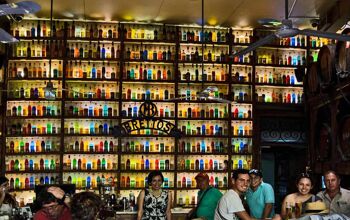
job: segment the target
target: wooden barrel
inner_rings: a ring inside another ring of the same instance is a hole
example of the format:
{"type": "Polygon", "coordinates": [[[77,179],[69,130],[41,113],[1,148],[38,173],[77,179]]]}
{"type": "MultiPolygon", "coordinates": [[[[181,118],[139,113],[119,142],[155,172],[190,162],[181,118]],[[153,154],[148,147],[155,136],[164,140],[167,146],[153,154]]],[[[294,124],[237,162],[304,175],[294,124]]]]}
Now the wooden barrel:
{"type": "MultiPolygon", "coordinates": [[[[336,45],[335,67],[336,69],[337,76],[340,80],[345,77],[344,74],[350,72],[350,49],[348,48],[347,47],[347,42],[343,41],[338,41],[336,45]]],[[[348,28],[344,30],[343,30],[342,34],[345,34],[350,35],[350,29],[348,28]]]]}
{"type": "Polygon", "coordinates": [[[305,86],[307,93],[312,95],[318,93],[319,91],[319,85],[318,68],[318,64],[316,63],[311,63],[311,64],[307,71],[306,78],[305,86]]]}
{"type": "Polygon", "coordinates": [[[317,62],[319,67],[319,71],[320,85],[322,89],[329,87],[331,84],[335,82],[335,61],[336,49],[336,45],[324,45],[320,50],[318,54],[318,60],[317,62]]]}
{"type": "Polygon", "coordinates": [[[348,115],[341,119],[338,128],[338,140],[337,147],[342,159],[345,160],[350,160],[350,116],[348,115]]]}
{"type": "Polygon", "coordinates": [[[318,130],[315,137],[316,138],[315,141],[317,147],[318,145],[318,148],[316,148],[316,157],[321,161],[327,160],[330,158],[330,154],[332,146],[331,130],[330,126],[326,123],[322,123],[318,128],[315,128],[318,130]]]}

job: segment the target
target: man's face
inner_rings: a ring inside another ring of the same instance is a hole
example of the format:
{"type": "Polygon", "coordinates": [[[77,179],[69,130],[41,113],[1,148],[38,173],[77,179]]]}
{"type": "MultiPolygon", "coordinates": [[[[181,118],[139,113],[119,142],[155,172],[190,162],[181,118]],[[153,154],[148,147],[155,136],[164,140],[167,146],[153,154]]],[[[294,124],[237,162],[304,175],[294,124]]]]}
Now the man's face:
{"type": "Polygon", "coordinates": [[[337,177],[334,173],[328,173],[325,177],[324,182],[325,180],[326,189],[331,192],[333,192],[338,190],[340,186],[340,179],[338,178],[337,177]]]}
{"type": "Polygon", "coordinates": [[[198,188],[201,190],[205,190],[208,186],[209,184],[208,179],[200,177],[196,178],[197,189],[198,188]]]}
{"type": "Polygon", "coordinates": [[[52,202],[48,204],[44,204],[42,207],[42,208],[47,216],[53,219],[54,219],[58,218],[63,210],[63,205],[61,205],[56,202],[52,202]]]}
{"type": "Polygon", "coordinates": [[[262,178],[259,176],[254,174],[250,174],[251,184],[251,188],[256,189],[262,182],[262,178]]]}
{"type": "Polygon", "coordinates": [[[238,178],[236,180],[232,179],[232,182],[234,189],[240,193],[243,193],[247,191],[250,183],[250,179],[249,174],[238,174],[238,178]]]}

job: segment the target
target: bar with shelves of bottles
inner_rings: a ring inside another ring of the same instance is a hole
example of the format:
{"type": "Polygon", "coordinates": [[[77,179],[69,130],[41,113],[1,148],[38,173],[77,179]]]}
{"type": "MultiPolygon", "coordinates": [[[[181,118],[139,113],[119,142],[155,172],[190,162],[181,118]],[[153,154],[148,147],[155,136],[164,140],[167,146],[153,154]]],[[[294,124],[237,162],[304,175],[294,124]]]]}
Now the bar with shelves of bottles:
{"type": "Polygon", "coordinates": [[[261,48],[254,53],[232,58],[231,54],[249,45],[257,33],[252,31],[217,27],[205,27],[203,34],[200,27],[176,25],[79,21],[54,21],[52,36],[48,21],[27,20],[11,27],[14,34],[22,41],[13,47],[8,61],[7,78],[6,145],[6,172],[13,180],[12,188],[21,191],[31,189],[34,183],[75,183],[79,189],[89,188],[96,189],[100,183],[112,184],[124,197],[131,192],[135,194],[146,185],[148,171],[161,169],[165,175],[164,186],[175,192],[176,203],[187,205],[196,203],[194,176],[201,171],[207,171],[210,177],[210,184],[223,190],[227,188],[232,168],[252,168],[254,151],[253,132],[254,105],[263,102],[298,103],[302,101],[301,84],[296,81],[293,70],[296,66],[304,66],[308,49],[305,39],[300,36],[261,48]],[[139,107],[146,100],[150,100],[156,104],[158,111],[154,117],[173,122],[183,134],[181,138],[171,137],[160,131],[147,129],[133,132],[127,137],[113,137],[113,128],[126,121],[140,116],[139,107]],[[44,92],[45,85],[51,81],[57,94],[55,100],[46,100],[44,92]],[[203,99],[199,93],[208,87],[216,87],[217,91],[211,92],[208,99],[203,99]],[[232,104],[217,102],[216,98],[231,100],[232,104]],[[51,69],[49,62],[51,54],[51,69]]]}
{"type": "Polygon", "coordinates": [[[51,33],[45,22],[24,21],[19,25],[12,26],[14,35],[22,40],[9,51],[6,80],[7,95],[5,125],[5,174],[10,180],[10,189],[23,192],[34,189],[35,184],[51,184],[60,182],[60,151],[61,145],[60,136],[62,132],[61,127],[61,119],[62,115],[61,108],[63,69],[64,43],[63,36],[63,23],[55,22],[52,38],[49,37],[51,33]],[[45,98],[45,87],[48,82],[51,82],[57,90],[55,90],[56,96],[56,100],[49,100],[45,98]],[[49,57],[52,58],[50,67],[49,57]],[[39,24],[35,28],[34,24],[39,24]]]}

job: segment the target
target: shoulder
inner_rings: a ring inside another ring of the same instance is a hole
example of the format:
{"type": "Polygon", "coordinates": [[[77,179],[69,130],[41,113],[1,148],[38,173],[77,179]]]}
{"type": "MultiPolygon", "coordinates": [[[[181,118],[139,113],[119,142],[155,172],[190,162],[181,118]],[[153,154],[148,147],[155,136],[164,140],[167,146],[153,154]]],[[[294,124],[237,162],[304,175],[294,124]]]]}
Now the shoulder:
{"type": "Polygon", "coordinates": [[[38,210],[40,211],[36,212],[33,218],[35,220],[43,220],[47,219],[45,214],[42,210],[38,210]]]}
{"type": "Polygon", "coordinates": [[[223,195],[221,191],[216,188],[214,188],[214,187],[210,189],[209,193],[213,194],[214,195],[220,196],[221,197],[223,195]]]}
{"type": "Polygon", "coordinates": [[[340,191],[341,193],[347,195],[345,196],[350,196],[350,190],[348,190],[344,188],[340,188],[340,191]]]}
{"type": "Polygon", "coordinates": [[[284,202],[294,202],[295,201],[296,193],[291,193],[293,194],[289,194],[285,197],[284,202]]]}
{"type": "Polygon", "coordinates": [[[264,182],[263,181],[261,185],[266,189],[273,189],[273,187],[268,183],[264,182]]]}
{"type": "Polygon", "coordinates": [[[325,197],[324,192],[325,194],[325,191],[321,191],[319,192],[315,195],[322,199],[326,198],[325,197]]]}
{"type": "Polygon", "coordinates": [[[231,189],[229,190],[225,193],[223,197],[228,198],[226,199],[231,199],[232,197],[237,198],[239,198],[239,195],[233,190],[231,189]]]}

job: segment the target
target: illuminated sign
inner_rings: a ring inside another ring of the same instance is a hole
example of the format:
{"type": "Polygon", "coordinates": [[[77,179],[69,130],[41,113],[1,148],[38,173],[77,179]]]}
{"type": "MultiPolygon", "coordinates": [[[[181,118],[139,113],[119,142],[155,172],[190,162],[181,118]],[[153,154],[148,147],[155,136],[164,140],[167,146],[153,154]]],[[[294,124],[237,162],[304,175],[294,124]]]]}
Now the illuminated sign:
{"type": "Polygon", "coordinates": [[[157,107],[153,102],[149,101],[144,101],[146,102],[142,103],[139,109],[139,117],[124,122],[119,126],[114,129],[115,136],[124,136],[134,131],[138,131],[146,129],[157,130],[167,134],[170,136],[181,137],[181,131],[178,130],[174,124],[168,121],[154,117],[158,112],[157,107]]]}

